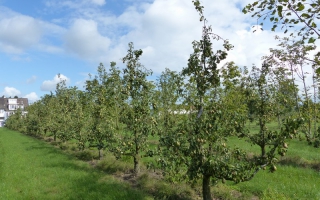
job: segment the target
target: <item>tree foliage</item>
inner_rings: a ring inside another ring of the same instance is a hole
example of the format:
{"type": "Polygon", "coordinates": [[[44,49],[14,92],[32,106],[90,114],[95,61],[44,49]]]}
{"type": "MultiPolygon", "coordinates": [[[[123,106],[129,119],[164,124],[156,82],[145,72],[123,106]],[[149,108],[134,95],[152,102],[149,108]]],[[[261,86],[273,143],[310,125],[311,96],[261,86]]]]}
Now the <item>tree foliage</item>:
{"type": "MultiPolygon", "coordinates": [[[[275,0],[271,1],[267,0],[260,0],[249,4],[241,11],[244,13],[252,13],[251,17],[256,17],[258,21],[268,19],[273,25],[271,29],[274,32],[277,28],[281,28],[285,33],[289,32],[291,36],[295,36],[304,43],[314,44],[316,40],[320,38],[320,30],[318,26],[320,18],[320,5],[319,1],[311,0],[275,0]]],[[[314,65],[319,65],[320,63],[319,59],[320,53],[319,51],[314,55],[314,59],[312,61],[314,65]]],[[[263,27],[263,21],[259,24],[263,27]]]]}
{"type": "Polygon", "coordinates": [[[142,50],[134,50],[133,43],[129,43],[129,47],[127,55],[122,59],[126,66],[123,71],[123,87],[122,91],[125,103],[122,108],[121,121],[125,126],[122,132],[117,135],[118,141],[117,146],[111,149],[118,159],[124,155],[132,157],[134,162],[134,173],[137,175],[140,171],[140,161],[143,153],[148,150],[148,144],[147,140],[150,135],[155,133],[156,122],[152,114],[152,108],[154,104],[153,95],[153,90],[155,86],[146,79],[152,72],[144,68],[144,67],[139,61],[140,57],[143,53],[142,50]]]}

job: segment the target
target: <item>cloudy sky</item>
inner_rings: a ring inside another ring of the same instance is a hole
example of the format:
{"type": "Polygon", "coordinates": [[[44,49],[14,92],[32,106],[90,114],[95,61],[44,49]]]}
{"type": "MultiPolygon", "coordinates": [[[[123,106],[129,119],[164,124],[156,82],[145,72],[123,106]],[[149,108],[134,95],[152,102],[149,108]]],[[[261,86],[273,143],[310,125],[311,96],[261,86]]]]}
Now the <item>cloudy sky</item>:
{"type": "MultiPolygon", "coordinates": [[[[0,0],[0,95],[26,97],[33,101],[50,92],[55,90],[55,86],[59,79],[56,74],[60,73],[62,78],[66,79],[69,86],[77,86],[82,89],[84,81],[88,78],[88,74],[95,74],[96,69],[101,61],[107,67],[111,61],[115,61],[119,67],[123,67],[120,59],[126,55],[128,43],[133,42],[136,49],[142,49],[144,53],[141,60],[145,67],[154,71],[153,78],[157,77],[166,68],[179,71],[187,65],[187,60],[192,50],[191,41],[201,39],[201,25],[198,14],[195,10],[191,0],[34,0],[30,1],[22,0],[0,0]]],[[[244,15],[241,11],[244,6],[253,0],[201,0],[205,9],[205,14],[215,33],[230,41],[235,47],[228,57],[228,61],[233,61],[240,66],[250,66],[254,63],[259,65],[261,57],[269,53],[269,48],[276,46],[275,35],[282,33],[270,32],[268,28],[263,31],[254,32],[252,26],[258,23],[248,15],[244,15]]],[[[217,42],[214,48],[220,48],[221,43],[217,42]]]]}

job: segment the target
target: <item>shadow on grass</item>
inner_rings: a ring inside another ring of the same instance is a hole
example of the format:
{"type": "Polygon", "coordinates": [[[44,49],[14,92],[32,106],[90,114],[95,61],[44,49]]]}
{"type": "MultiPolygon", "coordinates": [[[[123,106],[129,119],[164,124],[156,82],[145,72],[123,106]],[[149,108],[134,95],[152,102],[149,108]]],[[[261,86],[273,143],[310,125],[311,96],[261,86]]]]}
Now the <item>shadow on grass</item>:
{"type": "Polygon", "coordinates": [[[281,158],[280,162],[278,162],[282,165],[286,165],[289,166],[305,168],[309,168],[313,169],[317,171],[320,171],[320,162],[318,161],[310,161],[300,157],[294,156],[296,157],[287,157],[281,158]]]}
{"type": "Polygon", "coordinates": [[[78,179],[74,179],[71,188],[72,193],[66,195],[70,197],[67,199],[94,199],[92,200],[101,199],[112,199],[116,200],[121,199],[147,199],[147,196],[138,191],[134,190],[122,183],[116,183],[111,179],[107,180],[103,180],[98,174],[89,174],[78,179]]]}
{"type": "Polygon", "coordinates": [[[46,165],[46,168],[57,168],[57,171],[61,171],[64,173],[68,183],[66,183],[67,187],[62,191],[59,192],[63,198],[70,199],[94,199],[92,200],[101,199],[108,199],[112,200],[125,199],[147,199],[147,195],[132,188],[127,184],[122,183],[115,180],[111,177],[89,167],[87,163],[72,163],[72,161],[67,161],[65,162],[60,162],[50,163],[46,165]]]}
{"type": "MultiPolygon", "coordinates": [[[[64,151],[49,145],[46,145],[42,144],[29,144],[25,151],[33,151],[40,157],[46,157],[47,161],[44,166],[46,170],[54,180],[48,186],[43,192],[46,196],[61,199],[133,199],[137,200],[142,199],[151,199],[150,196],[152,196],[156,199],[192,200],[192,192],[188,189],[178,187],[172,188],[172,185],[168,184],[163,181],[156,181],[152,180],[152,177],[144,176],[139,177],[135,180],[137,184],[132,186],[129,182],[113,176],[114,173],[121,174],[130,172],[131,167],[128,163],[116,161],[111,155],[109,159],[107,154],[105,159],[94,164],[96,168],[92,168],[88,162],[82,162],[75,158],[80,155],[64,151]],[[56,186],[56,182],[60,182],[63,186],[56,186]],[[51,172],[60,172],[56,175],[52,175],[51,172]],[[59,158],[62,154],[65,158],[59,158]]],[[[90,152],[80,152],[81,156],[85,153],[85,157],[90,157],[90,152]]]]}

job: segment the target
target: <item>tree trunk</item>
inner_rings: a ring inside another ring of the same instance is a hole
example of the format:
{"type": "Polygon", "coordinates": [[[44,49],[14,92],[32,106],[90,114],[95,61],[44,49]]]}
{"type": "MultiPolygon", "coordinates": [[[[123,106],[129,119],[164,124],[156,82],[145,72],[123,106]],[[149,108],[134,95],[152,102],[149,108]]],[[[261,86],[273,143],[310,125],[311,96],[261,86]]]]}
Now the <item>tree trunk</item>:
{"type": "Polygon", "coordinates": [[[210,180],[211,176],[204,175],[203,178],[202,188],[203,200],[212,200],[210,186],[210,180]]]}
{"type": "Polygon", "coordinates": [[[100,148],[98,149],[99,153],[99,160],[101,160],[102,156],[101,149],[100,148]]]}
{"type": "Polygon", "coordinates": [[[314,129],[313,138],[315,139],[317,136],[316,137],[317,133],[317,111],[316,107],[317,103],[317,94],[316,96],[317,92],[316,90],[317,86],[315,85],[317,85],[315,72],[313,72],[313,83],[314,89],[313,93],[314,97],[313,104],[313,112],[314,120],[313,118],[314,122],[314,129]]]}
{"type": "Polygon", "coordinates": [[[260,146],[261,148],[261,153],[262,163],[260,164],[265,164],[265,161],[267,157],[266,154],[265,145],[264,144],[260,146]]]}
{"type": "MultiPolygon", "coordinates": [[[[294,72],[293,65],[290,63],[291,75],[291,77],[293,88],[295,85],[294,72]]],[[[296,109],[297,112],[298,110],[299,116],[301,116],[299,105],[298,100],[298,92],[295,92],[296,109]]]]}
{"type": "Polygon", "coordinates": [[[139,156],[137,153],[135,156],[134,154],[134,174],[137,175],[140,173],[139,157],[139,156]]]}
{"type": "Polygon", "coordinates": [[[281,124],[280,115],[279,113],[277,116],[278,121],[278,125],[279,129],[281,128],[281,124]]]}
{"type": "Polygon", "coordinates": [[[305,97],[307,104],[307,113],[309,114],[308,119],[308,128],[306,137],[308,144],[312,144],[311,137],[312,133],[311,135],[312,124],[311,126],[312,113],[310,111],[310,105],[308,93],[308,89],[306,85],[306,82],[304,73],[302,65],[300,65],[302,81],[303,81],[303,85],[304,89],[305,97]]]}
{"type": "Polygon", "coordinates": [[[135,130],[135,135],[134,133],[135,139],[134,138],[135,146],[135,150],[133,155],[134,161],[134,175],[137,176],[140,172],[140,167],[139,163],[140,165],[139,151],[140,149],[138,141],[138,134],[135,130]]]}

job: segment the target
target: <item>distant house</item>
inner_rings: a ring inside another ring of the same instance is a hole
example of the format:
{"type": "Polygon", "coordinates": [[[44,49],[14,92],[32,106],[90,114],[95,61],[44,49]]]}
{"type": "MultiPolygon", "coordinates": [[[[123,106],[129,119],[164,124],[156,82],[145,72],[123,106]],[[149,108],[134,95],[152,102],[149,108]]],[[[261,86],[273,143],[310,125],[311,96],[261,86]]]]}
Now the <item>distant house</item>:
{"type": "Polygon", "coordinates": [[[23,114],[24,114],[28,113],[24,110],[28,107],[28,99],[26,98],[10,98],[0,97],[0,126],[1,128],[4,124],[7,118],[11,115],[18,109],[20,108],[22,110],[23,114]]]}

